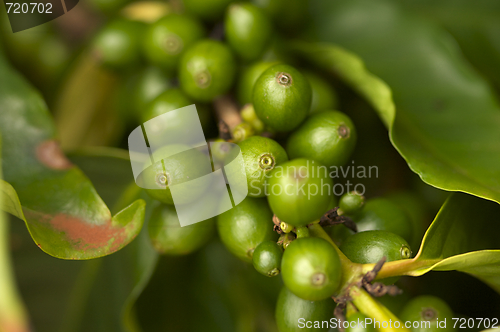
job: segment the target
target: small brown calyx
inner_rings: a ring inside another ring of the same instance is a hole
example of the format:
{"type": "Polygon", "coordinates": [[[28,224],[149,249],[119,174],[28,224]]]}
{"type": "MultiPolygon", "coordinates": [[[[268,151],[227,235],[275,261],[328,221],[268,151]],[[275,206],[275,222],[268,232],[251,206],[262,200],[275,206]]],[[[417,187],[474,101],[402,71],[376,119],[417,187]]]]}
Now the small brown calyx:
{"type": "Polygon", "coordinates": [[[316,273],[312,275],[311,279],[311,283],[315,286],[319,286],[323,285],[326,281],[326,277],[325,274],[321,273],[316,273]]]}
{"type": "Polygon", "coordinates": [[[155,180],[156,183],[160,188],[165,189],[169,186],[171,181],[170,176],[168,173],[164,172],[160,172],[158,173],[157,174],[155,180]]]}
{"type": "Polygon", "coordinates": [[[343,124],[338,127],[338,132],[339,136],[343,139],[349,138],[350,136],[350,129],[345,125],[343,124]]]}
{"type": "Polygon", "coordinates": [[[265,153],[267,154],[264,154],[259,157],[259,167],[264,170],[268,171],[273,169],[275,165],[275,160],[273,155],[265,153]]]}
{"type": "Polygon", "coordinates": [[[73,165],[67,158],[62,151],[59,144],[56,140],[50,139],[52,140],[47,140],[39,144],[36,148],[36,158],[44,165],[51,169],[58,170],[63,170],[71,168],[73,165]]]}
{"type": "Polygon", "coordinates": [[[174,34],[170,34],[168,35],[167,35],[164,41],[164,48],[167,53],[173,55],[179,54],[182,50],[183,48],[183,44],[182,40],[176,35],[174,34]]]}
{"type": "Polygon", "coordinates": [[[421,316],[424,321],[431,321],[436,319],[437,317],[437,312],[432,308],[424,308],[421,313],[421,316]]]}
{"type": "Polygon", "coordinates": [[[276,75],[276,82],[281,85],[284,86],[288,86],[292,85],[293,81],[293,80],[290,74],[283,72],[281,72],[276,75]]]}
{"type": "Polygon", "coordinates": [[[201,88],[207,88],[210,86],[211,82],[211,76],[209,72],[205,70],[196,74],[195,79],[196,85],[201,88]]]}

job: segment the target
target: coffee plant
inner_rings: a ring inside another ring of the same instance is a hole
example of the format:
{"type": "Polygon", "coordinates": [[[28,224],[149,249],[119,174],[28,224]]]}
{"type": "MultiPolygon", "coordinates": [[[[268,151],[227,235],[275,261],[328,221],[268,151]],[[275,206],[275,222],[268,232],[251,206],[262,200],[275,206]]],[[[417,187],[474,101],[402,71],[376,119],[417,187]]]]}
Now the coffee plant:
{"type": "Polygon", "coordinates": [[[0,55],[0,332],[160,331],[269,332],[320,331],[491,331],[500,329],[500,46],[500,4],[493,0],[265,0],[172,0],[168,1],[84,0],[61,18],[13,34],[3,6],[0,55]],[[186,115],[191,104],[196,106],[197,123],[211,148],[194,148],[182,141],[164,144],[156,138],[191,135],[186,115]],[[146,160],[140,183],[133,170],[132,131],[148,131],[144,149],[161,161],[146,160]],[[206,176],[225,168],[228,209],[221,207],[222,198],[206,192],[212,184],[206,176]],[[180,211],[201,212],[191,204],[204,200],[214,213],[186,225],[180,211]],[[240,157],[242,166],[229,172],[229,165],[240,157]],[[164,127],[153,126],[159,118],[168,119],[164,127]],[[235,173],[247,178],[236,182],[235,173]]]}

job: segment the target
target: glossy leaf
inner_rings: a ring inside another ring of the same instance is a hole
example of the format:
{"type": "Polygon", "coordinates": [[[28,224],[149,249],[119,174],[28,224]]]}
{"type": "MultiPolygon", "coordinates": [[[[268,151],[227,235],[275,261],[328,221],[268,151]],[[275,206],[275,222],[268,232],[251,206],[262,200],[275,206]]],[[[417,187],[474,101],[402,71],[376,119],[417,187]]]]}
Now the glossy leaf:
{"type": "Polygon", "coordinates": [[[500,249],[500,228],[495,224],[499,222],[500,208],[498,204],[463,194],[454,194],[445,203],[426,233],[422,242],[421,248],[415,260],[416,264],[437,262],[429,266],[423,266],[412,271],[409,275],[421,275],[431,270],[442,271],[456,270],[473,275],[487,284],[500,293],[500,250],[479,250],[483,249],[500,249]]]}
{"type": "MultiPolygon", "coordinates": [[[[9,248],[10,243],[9,238],[9,224],[4,212],[0,210],[0,294],[2,294],[0,297],[0,330],[5,332],[14,331],[25,332],[29,331],[29,325],[25,308],[17,289],[14,277],[14,272],[12,266],[9,248]]],[[[5,201],[5,192],[0,185],[0,204],[5,201]]],[[[0,165],[2,161],[1,154],[1,135],[0,138],[0,165]]],[[[2,177],[2,169],[0,168],[0,182],[2,177]]]]}
{"type": "Polygon", "coordinates": [[[304,52],[323,68],[338,75],[368,99],[388,126],[392,143],[414,171],[427,183],[444,190],[465,192],[500,203],[500,108],[488,83],[467,64],[454,42],[445,31],[404,11],[393,2],[385,0],[352,0],[328,1],[314,0],[313,10],[315,14],[314,33],[322,41],[336,43],[362,57],[369,72],[364,69],[357,59],[343,59],[340,54],[349,57],[350,53],[339,51],[336,46],[318,45],[304,52]],[[374,81],[370,72],[381,78],[391,88],[396,111],[391,118],[390,96],[379,80],[374,81]],[[344,67],[344,63],[351,65],[357,62],[357,69],[352,72],[344,67]],[[375,100],[373,90],[382,89],[382,93],[375,100]]]}
{"type": "Polygon", "coordinates": [[[18,197],[16,192],[12,186],[6,181],[0,179],[0,191],[2,198],[0,201],[0,209],[17,217],[24,220],[25,219],[21,204],[18,197]]]}
{"type": "Polygon", "coordinates": [[[137,200],[121,211],[113,216],[85,175],[67,159],[61,151],[56,140],[55,128],[45,103],[40,95],[16,72],[10,68],[1,52],[0,54],[0,110],[0,129],[2,133],[4,144],[3,168],[5,179],[16,191],[21,203],[27,226],[36,244],[45,252],[56,257],[66,259],[88,259],[107,255],[124,247],[138,234],[143,225],[145,204],[144,200],[137,200]]]}
{"type": "Polygon", "coordinates": [[[457,41],[468,60],[500,89],[500,43],[498,38],[498,34],[500,30],[500,2],[488,0],[478,0],[473,2],[466,0],[403,0],[401,3],[420,15],[431,20],[440,25],[450,32],[457,41]]]}
{"type": "Polygon", "coordinates": [[[500,293],[500,249],[500,229],[499,225],[500,205],[468,195],[460,193],[455,193],[447,200],[424,236],[419,252],[413,259],[386,264],[380,274],[380,278],[387,274],[396,275],[406,275],[417,276],[422,275],[432,270],[439,271],[446,271],[455,270],[467,273],[481,280],[500,293]]]}

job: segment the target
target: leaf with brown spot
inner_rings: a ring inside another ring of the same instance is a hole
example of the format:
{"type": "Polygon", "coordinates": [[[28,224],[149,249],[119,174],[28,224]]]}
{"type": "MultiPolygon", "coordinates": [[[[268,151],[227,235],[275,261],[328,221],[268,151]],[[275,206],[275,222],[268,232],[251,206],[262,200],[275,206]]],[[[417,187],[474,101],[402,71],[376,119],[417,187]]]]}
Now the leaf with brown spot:
{"type": "MultiPolygon", "coordinates": [[[[55,127],[43,98],[28,82],[9,66],[0,49],[0,130],[3,140],[3,164],[4,178],[10,185],[1,184],[0,190],[7,191],[10,201],[3,201],[0,207],[24,220],[35,243],[44,251],[53,256],[64,259],[89,259],[107,255],[119,250],[132,241],[141,230],[144,220],[145,203],[142,199],[135,201],[114,216],[99,195],[90,181],[79,168],[73,165],[61,151],[56,139],[55,127]]],[[[130,177],[123,180],[129,182],[133,180],[130,172],[130,177]]]]}

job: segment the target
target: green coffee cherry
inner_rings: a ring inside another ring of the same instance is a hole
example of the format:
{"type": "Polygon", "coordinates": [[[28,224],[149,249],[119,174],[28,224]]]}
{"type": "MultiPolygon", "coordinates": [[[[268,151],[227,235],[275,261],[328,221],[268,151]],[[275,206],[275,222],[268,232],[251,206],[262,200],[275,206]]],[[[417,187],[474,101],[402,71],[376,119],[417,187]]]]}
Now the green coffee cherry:
{"type": "Polygon", "coordinates": [[[306,300],[315,301],[326,299],[334,295],[340,284],[341,278],[341,265],[339,257],[333,246],[324,239],[309,237],[294,240],[286,249],[283,255],[281,269],[284,284],[293,293],[299,297],[306,300]]]}
{"type": "Polygon", "coordinates": [[[273,30],[271,22],[261,8],[249,3],[239,3],[229,5],[224,22],[225,26],[225,35],[229,45],[239,57],[246,61],[252,61],[258,59],[264,52],[270,41],[273,30]]]}
{"type": "Polygon", "coordinates": [[[162,254],[175,255],[183,255],[191,253],[195,251],[207,243],[209,239],[213,236],[215,228],[215,219],[210,219],[187,226],[181,227],[174,207],[172,206],[161,204],[153,212],[151,218],[148,223],[148,230],[151,241],[156,250],[162,254]]]}
{"type": "Polygon", "coordinates": [[[271,277],[276,276],[280,273],[282,254],[283,256],[283,250],[276,242],[272,241],[262,241],[255,249],[253,253],[253,265],[256,270],[260,273],[266,276],[271,277]]]}
{"type": "Polygon", "coordinates": [[[287,152],[291,158],[309,158],[320,162],[328,167],[335,166],[341,166],[346,163],[355,147],[357,137],[355,128],[348,116],[340,112],[334,111],[325,111],[309,116],[307,119],[298,129],[291,134],[287,142],[286,148],[287,152]]]}
{"type": "Polygon", "coordinates": [[[122,70],[131,68],[139,64],[140,60],[140,44],[143,33],[146,27],[144,23],[123,19],[116,19],[103,28],[97,35],[92,43],[92,53],[100,63],[110,68],[122,70]]]}
{"type": "Polygon", "coordinates": [[[241,105],[252,103],[252,98],[253,90],[255,83],[260,76],[265,70],[278,63],[274,61],[260,61],[262,62],[257,62],[243,69],[241,73],[238,75],[237,96],[238,100],[241,105]]]}
{"type": "Polygon", "coordinates": [[[265,129],[265,125],[264,124],[257,116],[254,109],[252,104],[246,104],[242,109],[240,114],[243,120],[251,125],[253,129],[256,133],[260,133],[261,132],[265,129]]]}
{"type": "Polygon", "coordinates": [[[264,197],[266,193],[265,191],[270,172],[278,165],[282,164],[288,160],[286,153],[280,145],[272,139],[259,136],[253,136],[237,144],[240,148],[245,164],[245,169],[248,186],[248,195],[252,197],[264,197]]]}
{"type": "Polygon", "coordinates": [[[187,12],[205,21],[214,22],[222,18],[226,9],[230,3],[235,0],[183,0],[184,6],[187,12]]]}
{"type": "MultiPolygon", "coordinates": [[[[410,247],[406,240],[396,234],[385,231],[374,230],[357,233],[347,238],[340,247],[343,253],[354,263],[367,264],[377,263],[385,256],[387,262],[411,258],[412,254],[410,247]]],[[[384,279],[384,283],[390,284],[396,282],[398,277],[384,279]]]]}
{"type": "MultiPolygon", "coordinates": [[[[140,116],[141,122],[143,123],[153,118],[168,112],[194,104],[194,101],[189,98],[183,91],[178,88],[171,88],[164,91],[143,107],[140,116]]],[[[207,133],[211,131],[215,125],[208,105],[204,104],[198,104],[196,107],[197,112],[203,131],[207,133]]],[[[189,119],[181,118],[176,119],[177,121],[164,122],[162,126],[150,128],[149,133],[159,134],[159,130],[164,131],[181,131],[190,126],[191,122],[185,122],[189,119]]]]}
{"type": "Polygon", "coordinates": [[[346,332],[375,332],[376,330],[373,324],[365,325],[365,321],[368,317],[365,315],[359,312],[357,312],[347,318],[348,323],[349,321],[349,325],[350,326],[345,329],[346,332]]]}
{"type": "Polygon", "coordinates": [[[281,64],[277,64],[265,70],[255,83],[252,99],[256,114],[265,124],[278,131],[286,132],[294,129],[300,125],[304,120],[309,112],[311,104],[312,93],[310,85],[305,76],[291,66],[281,64]]]}
{"type": "Polygon", "coordinates": [[[170,188],[173,185],[182,184],[176,192],[176,197],[175,204],[186,204],[194,201],[202,195],[206,195],[206,190],[210,183],[208,179],[201,181],[191,181],[194,179],[200,178],[209,173],[211,170],[210,162],[207,156],[200,151],[183,145],[168,145],[153,152],[153,157],[155,164],[146,168],[141,174],[144,185],[146,193],[156,200],[166,204],[174,204],[170,188]],[[170,156],[165,159],[164,156],[170,156]],[[184,151],[179,153],[177,151],[184,151]]]}
{"type": "Polygon", "coordinates": [[[335,91],[331,85],[325,80],[320,76],[312,72],[308,71],[304,71],[303,73],[309,82],[311,86],[312,90],[312,101],[311,106],[310,113],[315,113],[323,111],[334,109],[337,107],[337,96],[335,91]]]}
{"type": "Polygon", "coordinates": [[[329,204],[324,212],[325,213],[335,208],[336,207],[338,207],[338,200],[336,196],[335,195],[331,195],[331,199],[329,204]]]}
{"type": "Polygon", "coordinates": [[[196,20],[186,15],[169,14],[151,25],[147,30],[143,39],[143,50],[148,62],[161,68],[171,75],[175,73],[181,57],[185,50],[197,41],[204,37],[205,34],[203,26],[196,20]]]}
{"type": "Polygon", "coordinates": [[[252,262],[253,250],[262,242],[268,240],[274,240],[277,234],[273,231],[272,218],[272,213],[265,199],[248,197],[235,207],[225,212],[217,217],[217,226],[220,238],[230,252],[246,262],[252,262]]]}
{"type": "Polygon", "coordinates": [[[158,67],[150,66],[143,69],[135,79],[132,95],[132,102],[136,114],[142,114],[146,109],[150,102],[163,92],[172,87],[172,84],[162,71],[158,67]]]}
{"type": "Polygon", "coordinates": [[[297,238],[302,238],[309,237],[310,235],[309,229],[305,226],[304,227],[300,227],[295,230],[295,232],[297,236],[297,238]]]}
{"type": "Polygon", "coordinates": [[[349,214],[347,215],[358,213],[356,212],[360,211],[364,204],[365,200],[364,196],[355,191],[351,192],[343,195],[340,199],[339,204],[339,208],[342,212],[342,214],[349,214]]]}
{"type": "Polygon", "coordinates": [[[426,229],[426,215],[427,207],[423,199],[419,195],[414,192],[405,190],[395,192],[388,196],[387,197],[390,201],[397,205],[400,209],[404,211],[411,222],[412,226],[412,239],[408,239],[408,241],[413,248],[418,248],[426,229]]]}
{"type": "Polygon", "coordinates": [[[409,301],[411,298],[408,292],[404,291],[403,293],[396,296],[392,296],[388,294],[385,295],[381,297],[377,298],[378,301],[387,308],[387,309],[398,317],[400,317],[400,314],[402,310],[409,301]]]}
{"type": "Polygon", "coordinates": [[[275,317],[279,332],[305,332],[303,331],[325,332],[329,331],[329,327],[321,327],[317,328],[305,326],[305,322],[324,321],[329,321],[333,316],[333,311],[335,308],[335,303],[332,299],[327,299],[319,301],[310,301],[299,298],[284,286],[279,295],[276,306],[276,310],[275,317]],[[304,322],[304,326],[300,325],[300,322],[304,322]]]}
{"type": "Polygon", "coordinates": [[[296,32],[301,30],[307,21],[308,5],[309,1],[305,0],[252,0],[256,5],[264,9],[264,10],[272,19],[274,24],[283,32],[290,33],[296,32]]]}
{"type": "Polygon", "coordinates": [[[449,323],[453,321],[453,312],[446,302],[435,296],[423,295],[415,298],[408,302],[401,312],[400,317],[403,322],[407,321],[412,322],[411,331],[416,332],[454,331],[453,324],[449,323]],[[428,323],[431,325],[426,327],[422,323],[422,322],[428,323]],[[445,319],[447,324],[443,324],[445,319]]]}
{"type": "Polygon", "coordinates": [[[411,241],[413,236],[413,229],[412,222],[404,211],[398,206],[391,201],[385,198],[376,198],[374,199],[367,200],[362,210],[357,214],[353,215],[353,219],[356,223],[358,232],[362,232],[370,230],[384,230],[399,235],[407,241],[411,241]]]}
{"type": "Polygon", "coordinates": [[[181,58],[179,77],[181,87],[186,94],[196,100],[208,102],[217,96],[223,94],[229,90],[233,82],[236,71],[236,64],[232,53],[228,47],[222,43],[214,40],[202,40],[190,47],[181,58]]]}
{"type": "Polygon", "coordinates": [[[276,169],[271,172],[266,191],[268,195],[268,200],[274,214],[281,220],[296,227],[304,226],[321,217],[326,211],[332,199],[332,195],[333,181],[328,176],[327,172],[322,171],[325,167],[318,163],[311,160],[303,159],[296,159],[281,164],[276,169]]]}
{"type": "Polygon", "coordinates": [[[251,124],[250,124],[246,122],[242,122],[235,127],[232,132],[234,142],[237,143],[241,142],[250,137],[254,135],[254,130],[251,124]]]}
{"type": "Polygon", "coordinates": [[[365,264],[376,263],[385,256],[388,262],[398,260],[411,258],[411,250],[406,240],[395,234],[385,231],[374,230],[354,234],[345,241],[341,247],[341,249],[350,260],[357,263],[365,264]]]}
{"type": "Polygon", "coordinates": [[[222,167],[223,167],[226,160],[226,159],[231,157],[232,155],[231,150],[230,150],[228,145],[227,145],[225,140],[220,138],[218,138],[213,140],[214,144],[211,144],[211,147],[210,147],[214,162],[218,161],[223,162],[217,166],[222,167]],[[221,144],[216,144],[219,143],[221,144]]]}
{"type": "Polygon", "coordinates": [[[355,233],[351,230],[343,225],[336,225],[332,226],[328,226],[324,228],[327,233],[332,239],[337,246],[341,246],[344,241],[349,237],[355,233]]]}
{"type": "Polygon", "coordinates": [[[250,123],[256,120],[258,120],[258,118],[256,114],[252,104],[246,104],[241,110],[240,114],[243,120],[250,123]]]}
{"type": "Polygon", "coordinates": [[[68,45],[61,38],[54,35],[49,35],[42,39],[38,47],[35,52],[33,60],[35,63],[36,69],[39,73],[37,76],[43,77],[44,83],[49,83],[57,79],[67,65],[70,60],[71,55],[71,51],[68,45]]]}
{"type": "MultiPolygon", "coordinates": [[[[169,89],[163,92],[155,98],[141,114],[141,122],[145,122],[153,118],[168,112],[193,104],[193,101],[181,90],[177,88],[172,88],[174,89],[169,89]]],[[[179,128],[183,125],[178,124],[179,128]]]]}

